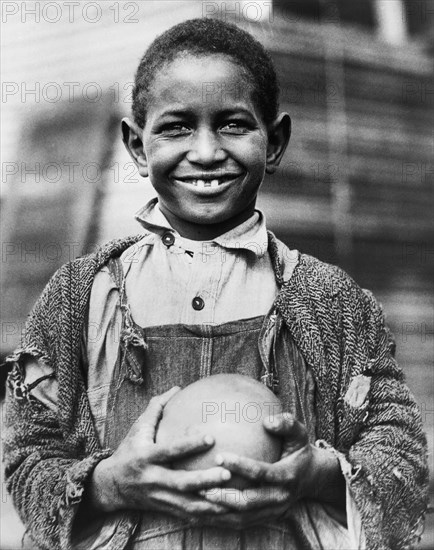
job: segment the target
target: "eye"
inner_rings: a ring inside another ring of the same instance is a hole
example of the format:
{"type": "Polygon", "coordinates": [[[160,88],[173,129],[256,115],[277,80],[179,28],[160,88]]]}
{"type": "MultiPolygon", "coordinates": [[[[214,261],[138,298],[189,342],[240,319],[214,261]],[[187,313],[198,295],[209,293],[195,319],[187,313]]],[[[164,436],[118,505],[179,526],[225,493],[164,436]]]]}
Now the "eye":
{"type": "Polygon", "coordinates": [[[232,120],[223,124],[220,129],[221,132],[225,133],[238,135],[248,133],[250,129],[250,125],[246,121],[242,120],[232,120]]]}
{"type": "Polygon", "coordinates": [[[160,130],[160,133],[166,136],[174,137],[178,136],[182,136],[187,134],[191,131],[189,127],[185,124],[180,122],[175,122],[164,125],[160,130]]]}

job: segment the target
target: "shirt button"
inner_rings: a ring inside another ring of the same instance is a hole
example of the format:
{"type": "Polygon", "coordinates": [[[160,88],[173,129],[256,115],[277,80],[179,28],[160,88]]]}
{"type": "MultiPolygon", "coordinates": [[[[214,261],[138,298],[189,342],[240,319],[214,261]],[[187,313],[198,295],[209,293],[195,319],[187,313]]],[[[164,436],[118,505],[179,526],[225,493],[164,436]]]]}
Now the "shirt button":
{"type": "Polygon", "coordinates": [[[205,304],[203,299],[199,296],[196,296],[192,301],[192,305],[193,309],[198,311],[203,309],[205,304]]]}
{"type": "Polygon", "coordinates": [[[173,233],[169,232],[167,232],[163,234],[162,239],[163,243],[168,247],[172,246],[175,240],[173,233]]]}

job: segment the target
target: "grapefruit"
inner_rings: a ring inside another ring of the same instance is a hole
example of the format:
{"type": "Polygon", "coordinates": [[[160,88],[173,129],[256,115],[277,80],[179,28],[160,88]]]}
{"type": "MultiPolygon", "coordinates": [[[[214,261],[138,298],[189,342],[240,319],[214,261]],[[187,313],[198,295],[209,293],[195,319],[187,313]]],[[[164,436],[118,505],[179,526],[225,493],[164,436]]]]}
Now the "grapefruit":
{"type": "MultiPolygon", "coordinates": [[[[216,465],[215,456],[221,452],[230,452],[256,460],[272,463],[280,459],[281,451],[281,439],[265,430],[263,423],[264,418],[283,412],[280,400],[263,384],[249,377],[237,374],[218,374],[201,379],[181,390],[171,398],[166,405],[159,425],[156,439],[156,443],[169,444],[175,440],[195,432],[199,429],[201,433],[208,434],[214,437],[215,445],[208,450],[181,459],[172,464],[172,468],[189,470],[206,469],[216,465]]],[[[234,474],[225,486],[240,488],[251,486],[251,482],[234,474]]]]}

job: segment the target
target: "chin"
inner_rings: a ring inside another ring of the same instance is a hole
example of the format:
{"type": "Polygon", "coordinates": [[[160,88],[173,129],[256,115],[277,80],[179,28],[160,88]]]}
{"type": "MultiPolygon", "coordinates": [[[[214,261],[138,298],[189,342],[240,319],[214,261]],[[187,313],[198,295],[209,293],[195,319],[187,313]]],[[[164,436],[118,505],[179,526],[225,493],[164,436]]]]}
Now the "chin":
{"type": "Polygon", "coordinates": [[[191,223],[202,225],[213,225],[222,223],[226,222],[229,218],[223,213],[219,214],[206,212],[199,213],[191,213],[185,217],[185,220],[191,223]]]}

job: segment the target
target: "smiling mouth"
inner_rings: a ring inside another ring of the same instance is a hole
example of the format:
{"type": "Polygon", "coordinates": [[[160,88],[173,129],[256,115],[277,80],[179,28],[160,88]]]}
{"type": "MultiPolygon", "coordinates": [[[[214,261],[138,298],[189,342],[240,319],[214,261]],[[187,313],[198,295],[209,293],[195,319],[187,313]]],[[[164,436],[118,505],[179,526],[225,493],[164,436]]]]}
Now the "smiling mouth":
{"type": "Polygon", "coordinates": [[[221,176],[212,179],[198,178],[174,178],[183,183],[185,183],[201,189],[210,188],[217,188],[222,185],[228,182],[233,181],[240,177],[241,174],[231,174],[233,175],[221,176]]]}

